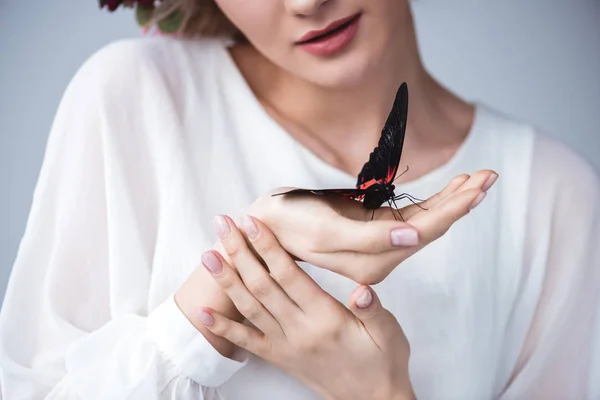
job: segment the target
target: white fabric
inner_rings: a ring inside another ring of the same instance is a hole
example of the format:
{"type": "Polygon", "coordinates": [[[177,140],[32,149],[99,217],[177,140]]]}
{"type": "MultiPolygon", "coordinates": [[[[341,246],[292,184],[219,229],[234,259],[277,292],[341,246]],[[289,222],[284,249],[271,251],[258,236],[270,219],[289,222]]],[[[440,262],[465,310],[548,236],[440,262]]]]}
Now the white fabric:
{"type": "MultiPolygon", "coordinates": [[[[28,224],[17,257],[0,319],[0,355],[2,394],[4,399],[318,399],[294,378],[252,356],[244,363],[225,358],[214,350],[179,311],[171,296],[200,261],[200,255],[214,243],[210,219],[219,212],[237,216],[261,193],[276,186],[323,187],[352,186],[356,179],[324,163],[283,131],[259,105],[220,42],[147,38],[119,42],[102,49],[85,63],[67,89],[53,125],[28,224]]],[[[593,170],[574,153],[525,125],[478,104],[475,123],[465,143],[446,165],[397,189],[424,198],[436,192],[453,176],[487,167],[499,171],[500,179],[483,203],[439,240],[411,258],[375,288],[385,306],[397,316],[412,346],[411,377],[418,399],[600,399],[600,300],[600,183],[593,170]]],[[[342,277],[306,264],[301,265],[326,290],[345,303],[355,284],[342,277]]]]}

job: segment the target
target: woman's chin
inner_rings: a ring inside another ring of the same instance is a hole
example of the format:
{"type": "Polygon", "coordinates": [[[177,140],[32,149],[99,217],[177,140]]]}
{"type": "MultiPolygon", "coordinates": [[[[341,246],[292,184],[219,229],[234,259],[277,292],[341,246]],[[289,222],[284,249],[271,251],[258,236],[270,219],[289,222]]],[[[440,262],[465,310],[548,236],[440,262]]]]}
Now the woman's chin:
{"type": "Polygon", "coordinates": [[[361,86],[365,83],[373,79],[375,72],[370,64],[364,60],[358,60],[345,60],[342,62],[325,63],[301,70],[299,73],[304,79],[319,86],[334,89],[350,89],[361,86]]]}

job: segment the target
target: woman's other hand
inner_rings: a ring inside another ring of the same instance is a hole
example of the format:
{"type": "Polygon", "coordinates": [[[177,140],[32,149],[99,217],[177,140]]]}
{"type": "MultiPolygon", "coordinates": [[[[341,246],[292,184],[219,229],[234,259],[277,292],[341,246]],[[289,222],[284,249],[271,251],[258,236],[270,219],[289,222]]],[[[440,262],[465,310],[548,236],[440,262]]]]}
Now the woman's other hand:
{"type": "Polygon", "coordinates": [[[326,399],[371,399],[376,400],[405,399],[413,397],[408,375],[409,345],[394,315],[383,308],[376,295],[369,287],[359,286],[350,297],[349,309],[326,293],[298,266],[265,225],[256,219],[244,218],[245,237],[229,217],[220,217],[228,227],[227,233],[221,236],[221,243],[229,263],[216,250],[203,254],[203,264],[239,310],[257,329],[232,320],[209,308],[197,310],[195,318],[205,324],[211,332],[228,340],[295,376],[326,399]]]}
{"type": "Polygon", "coordinates": [[[483,170],[470,175],[460,175],[453,179],[443,190],[417,206],[412,204],[399,210],[406,222],[396,221],[389,207],[383,207],[375,211],[372,221],[372,211],[364,208],[361,203],[336,196],[320,197],[308,195],[304,196],[272,196],[273,193],[280,193],[288,189],[278,189],[262,196],[253,203],[248,213],[265,223],[288,252],[298,259],[335,272],[362,284],[368,285],[379,283],[399,264],[422,248],[443,235],[456,222],[482,201],[486,192],[493,184],[498,176],[494,171],[483,170]]]}

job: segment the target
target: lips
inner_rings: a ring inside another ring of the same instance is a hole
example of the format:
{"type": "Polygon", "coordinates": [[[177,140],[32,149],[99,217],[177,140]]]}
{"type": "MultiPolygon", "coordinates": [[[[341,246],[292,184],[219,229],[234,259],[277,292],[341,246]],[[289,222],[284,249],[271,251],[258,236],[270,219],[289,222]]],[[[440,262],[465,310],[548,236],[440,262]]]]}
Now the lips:
{"type": "Polygon", "coordinates": [[[310,43],[324,39],[344,29],[355,22],[360,16],[360,12],[349,17],[338,20],[333,22],[321,30],[316,30],[310,31],[301,37],[299,41],[295,43],[299,45],[310,43]]]}

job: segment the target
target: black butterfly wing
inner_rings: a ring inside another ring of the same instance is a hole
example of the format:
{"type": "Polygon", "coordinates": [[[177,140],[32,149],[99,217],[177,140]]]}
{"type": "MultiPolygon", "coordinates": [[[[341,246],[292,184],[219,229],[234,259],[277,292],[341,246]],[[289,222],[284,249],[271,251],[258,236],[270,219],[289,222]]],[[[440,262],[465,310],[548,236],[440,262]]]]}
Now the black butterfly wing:
{"type": "Polygon", "coordinates": [[[378,145],[370,155],[369,159],[358,176],[357,187],[363,190],[376,183],[388,184],[394,181],[401,157],[407,122],[408,106],[408,91],[407,84],[403,83],[398,90],[390,113],[384,126],[378,145]]]}
{"type": "Polygon", "coordinates": [[[319,196],[338,195],[349,199],[356,200],[362,200],[367,192],[361,189],[294,189],[289,191],[275,194],[271,196],[275,196],[287,194],[311,194],[319,196]]]}

